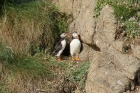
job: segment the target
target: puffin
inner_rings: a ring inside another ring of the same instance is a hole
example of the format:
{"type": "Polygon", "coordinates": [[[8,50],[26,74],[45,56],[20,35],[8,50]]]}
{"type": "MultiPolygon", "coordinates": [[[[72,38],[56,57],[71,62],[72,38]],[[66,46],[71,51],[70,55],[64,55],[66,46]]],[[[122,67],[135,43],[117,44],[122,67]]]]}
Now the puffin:
{"type": "Polygon", "coordinates": [[[75,61],[73,60],[79,61],[80,60],[79,55],[79,54],[81,51],[82,47],[82,43],[79,36],[77,32],[73,32],[75,33],[72,33],[72,38],[73,38],[71,42],[70,43],[70,53],[72,58],[70,59],[72,60],[75,61]]]}
{"type": "Polygon", "coordinates": [[[54,50],[52,54],[53,55],[57,57],[58,61],[62,61],[61,56],[61,55],[65,48],[67,43],[65,38],[67,37],[67,33],[63,33],[60,35],[60,39],[55,46],[54,50]]]}

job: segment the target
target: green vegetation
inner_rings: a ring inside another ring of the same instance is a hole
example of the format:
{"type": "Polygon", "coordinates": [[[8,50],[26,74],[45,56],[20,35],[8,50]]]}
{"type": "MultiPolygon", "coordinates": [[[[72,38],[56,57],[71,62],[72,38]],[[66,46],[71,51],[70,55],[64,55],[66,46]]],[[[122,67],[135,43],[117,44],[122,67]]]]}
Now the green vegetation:
{"type": "Polygon", "coordinates": [[[53,73],[51,72],[49,68],[50,64],[44,65],[41,60],[38,60],[38,58],[34,56],[29,56],[32,55],[36,55],[36,53],[43,53],[46,48],[48,53],[50,53],[56,40],[62,32],[66,32],[67,30],[68,23],[66,22],[66,18],[67,18],[65,14],[60,12],[59,11],[51,2],[50,0],[45,0],[47,1],[41,0],[37,0],[39,1],[34,1],[26,3],[6,3],[3,7],[3,14],[0,20],[1,23],[0,28],[1,32],[1,36],[0,41],[1,39],[0,48],[0,59],[2,63],[5,68],[13,73],[19,73],[23,75],[27,74],[27,76],[35,78],[46,76],[49,78],[53,73]]]}
{"type": "Polygon", "coordinates": [[[62,90],[58,90],[60,85],[63,89],[66,88],[72,92],[77,88],[82,91],[84,91],[84,87],[86,78],[87,71],[89,66],[89,62],[80,62],[78,63],[69,61],[59,62],[53,57],[49,55],[55,43],[59,37],[59,36],[62,32],[66,32],[68,27],[67,19],[67,15],[61,12],[52,4],[51,5],[51,0],[39,0],[28,2],[19,2],[21,3],[14,2],[17,0],[10,0],[13,2],[11,3],[5,3],[5,4],[2,8],[2,14],[0,20],[0,29],[1,31],[0,36],[1,34],[0,41],[0,75],[1,79],[0,84],[0,93],[27,93],[40,91],[46,89],[47,92],[52,93],[57,93],[57,92],[61,93],[62,90]],[[66,83],[66,87],[63,82],[67,82],[66,83]],[[67,85],[68,83],[69,85],[68,87],[67,85]],[[68,79],[63,79],[66,78],[68,79]],[[66,81],[68,80],[69,82],[66,81]]]}
{"type": "Polygon", "coordinates": [[[37,59],[39,58],[23,55],[21,55],[15,56],[13,52],[10,47],[2,46],[4,45],[0,44],[0,58],[1,62],[5,69],[6,69],[12,72],[13,73],[19,73],[25,75],[23,74],[27,74],[30,77],[41,77],[43,75],[48,76],[52,74],[52,72],[47,69],[46,66],[42,65],[44,64],[40,62],[42,61],[37,59]]]}
{"type": "Polygon", "coordinates": [[[11,47],[12,47],[14,53],[18,55],[20,53],[24,51],[24,53],[33,55],[38,52],[47,50],[47,52],[51,52],[52,48],[53,48],[54,44],[57,40],[62,32],[66,32],[67,30],[68,23],[67,22],[67,17],[65,13],[61,13],[52,3],[51,5],[51,0],[38,0],[34,1],[26,3],[6,3],[3,7],[3,15],[0,22],[2,22],[1,23],[0,27],[2,32],[1,31],[2,36],[1,38],[2,42],[11,47]]]}
{"type": "Polygon", "coordinates": [[[77,84],[78,89],[83,90],[85,86],[85,82],[87,77],[88,69],[90,65],[90,62],[85,62],[87,63],[83,63],[79,65],[79,67],[72,71],[72,79],[75,84],[76,86],[77,84]]]}
{"type": "Polygon", "coordinates": [[[1,61],[5,61],[9,62],[13,60],[11,59],[14,59],[14,55],[12,49],[9,47],[3,46],[1,42],[0,43],[0,59],[1,61]]]}
{"type": "MultiPolygon", "coordinates": [[[[24,87],[25,85],[29,87],[32,83],[34,84],[39,83],[39,86],[41,86],[46,89],[50,90],[50,89],[54,90],[55,86],[62,86],[64,88],[70,87],[74,87],[73,89],[69,89],[69,91],[73,92],[75,88],[79,89],[80,91],[84,91],[85,82],[86,78],[86,74],[87,74],[90,63],[91,62],[78,62],[80,63],[69,61],[59,62],[55,59],[49,55],[40,52],[33,56],[28,56],[23,54],[21,55],[14,55],[14,54],[10,47],[7,47],[1,44],[0,47],[0,61],[1,59],[0,66],[0,71],[1,71],[0,75],[2,80],[0,82],[0,93],[11,93],[19,91],[21,92],[22,91],[29,90],[29,88],[24,87]],[[67,82],[66,84],[71,83],[74,85],[72,86],[64,86],[63,84],[59,85],[61,84],[58,82],[54,84],[53,82],[60,81],[67,82]],[[19,87],[15,90],[13,89],[17,87],[15,86],[18,86],[19,87]],[[20,88],[22,88],[22,90],[20,91],[20,88]],[[67,78],[68,79],[63,79],[63,78],[67,78]],[[28,84],[28,85],[25,84],[29,83],[28,84]],[[69,82],[66,81],[68,80],[69,82]],[[47,84],[50,83],[49,85],[47,84]]],[[[36,85],[31,85],[34,86],[36,85]]],[[[50,92],[53,93],[55,92],[50,92]]]]}
{"type": "Polygon", "coordinates": [[[98,0],[97,3],[95,10],[95,14],[94,17],[97,18],[99,14],[99,12],[103,7],[104,6],[108,4],[109,5],[113,7],[114,9],[114,13],[116,18],[118,22],[118,25],[123,28],[124,28],[126,35],[126,39],[129,39],[137,37],[140,35],[140,12],[139,14],[140,6],[139,8],[140,4],[140,0],[98,0]]]}

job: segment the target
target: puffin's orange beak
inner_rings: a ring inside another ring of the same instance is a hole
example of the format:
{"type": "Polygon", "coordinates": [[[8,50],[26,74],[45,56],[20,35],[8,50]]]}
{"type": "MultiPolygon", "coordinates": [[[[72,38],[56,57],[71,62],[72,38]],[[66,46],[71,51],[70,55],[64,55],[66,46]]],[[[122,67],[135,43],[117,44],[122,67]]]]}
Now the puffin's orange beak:
{"type": "Polygon", "coordinates": [[[70,38],[70,34],[67,34],[67,37],[70,38]]]}
{"type": "Polygon", "coordinates": [[[79,35],[75,38],[79,39],[79,35]]]}

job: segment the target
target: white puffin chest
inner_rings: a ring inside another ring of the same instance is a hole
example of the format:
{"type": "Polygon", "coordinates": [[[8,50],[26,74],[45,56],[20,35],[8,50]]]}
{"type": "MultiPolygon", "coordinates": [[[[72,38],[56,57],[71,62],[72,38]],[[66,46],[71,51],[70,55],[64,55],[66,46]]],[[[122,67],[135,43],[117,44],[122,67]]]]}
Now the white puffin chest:
{"type": "Polygon", "coordinates": [[[61,40],[61,45],[62,47],[61,48],[56,55],[56,56],[60,56],[65,48],[66,46],[66,42],[65,38],[62,42],[61,40]]]}
{"type": "Polygon", "coordinates": [[[63,51],[66,46],[66,41],[65,38],[62,42],[61,40],[62,47],[61,51],[62,49],[63,51]]]}
{"type": "Polygon", "coordinates": [[[80,40],[78,39],[73,39],[70,44],[70,51],[72,54],[76,54],[80,52],[81,44],[80,40]]]}

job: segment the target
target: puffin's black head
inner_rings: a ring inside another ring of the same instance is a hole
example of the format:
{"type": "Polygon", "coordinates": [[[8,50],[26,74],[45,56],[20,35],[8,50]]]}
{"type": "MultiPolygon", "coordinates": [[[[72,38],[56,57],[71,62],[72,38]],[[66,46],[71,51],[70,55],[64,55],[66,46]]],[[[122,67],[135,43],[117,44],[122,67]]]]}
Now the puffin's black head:
{"type": "Polygon", "coordinates": [[[62,38],[64,38],[68,35],[66,33],[62,33],[60,36],[62,38]]]}

